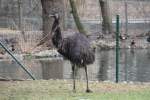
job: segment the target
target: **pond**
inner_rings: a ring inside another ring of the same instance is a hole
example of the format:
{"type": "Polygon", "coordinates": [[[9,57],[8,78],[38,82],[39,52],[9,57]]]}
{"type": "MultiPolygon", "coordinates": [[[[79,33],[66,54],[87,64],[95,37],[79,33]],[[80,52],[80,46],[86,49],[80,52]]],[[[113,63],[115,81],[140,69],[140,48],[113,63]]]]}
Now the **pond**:
{"type": "MultiPolygon", "coordinates": [[[[131,82],[129,81],[136,82],[150,82],[150,50],[146,49],[137,49],[133,50],[129,49],[122,49],[121,51],[120,49],[119,62],[119,81],[126,81],[131,82]]],[[[47,79],[45,80],[52,79],[72,79],[72,74],[70,62],[61,58],[53,58],[55,59],[47,58],[35,59],[29,58],[27,58],[21,61],[21,62],[25,64],[28,70],[34,75],[36,79],[47,79]]],[[[88,70],[89,80],[94,81],[115,81],[115,72],[115,50],[98,50],[97,48],[96,53],[96,59],[94,63],[94,64],[88,66],[88,70]]],[[[30,78],[15,61],[11,60],[0,60],[0,78],[13,79],[30,79],[30,78]]],[[[79,69],[77,73],[77,78],[83,80],[81,79],[85,80],[85,74],[84,69],[79,69]]]]}

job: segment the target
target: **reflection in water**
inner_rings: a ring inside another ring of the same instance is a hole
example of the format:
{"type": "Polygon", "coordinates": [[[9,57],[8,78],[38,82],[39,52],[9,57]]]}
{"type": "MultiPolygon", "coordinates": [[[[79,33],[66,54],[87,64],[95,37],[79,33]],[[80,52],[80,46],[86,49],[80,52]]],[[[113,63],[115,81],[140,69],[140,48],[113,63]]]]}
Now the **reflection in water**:
{"type": "Polygon", "coordinates": [[[148,48],[147,52],[147,56],[149,60],[150,58],[150,48],[148,48]]]}
{"type": "Polygon", "coordinates": [[[52,61],[51,62],[48,60],[40,60],[40,61],[42,68],[42,73],[43,79],[63,79],[63,61],[62,60],[58,60],[52,61]]]}
{"type": "Polygon", "coordinates": [[[136,49],[132,48],[131,47],[130,52],[133,56],[135,52],[135,50],[136,49]]]}
{"type": "MultiPolygon", "coordinates": [[[[120,50],[119,60],[120,58],[119,65],[119,81],[133,81],[146,82],[150,82],[150,66],[149,68],[150,62],[150,50],[142,49],[134,49],[134,52],[129,49],[124,49],[126,50],[120,50]]],[[[53,60],[48,58],[46,59],[37,59],[27,60],[27,59],[22,61],[27,67],[28,65],[27,69],[37,78],[35,79],[71,79],[71,74],[72,72],[70,62],[66,60],[56,59],[53,60]]],[[[88,66],[89,80],[95,80],[102,81],[106,80],[115,81],[115,50],[104,50],[106,51],[101,50],[97,50],[95,56],[96,54],[96,59],[94,63],[94,64],[88,66]]],[[[0,63],[0,78],[17,79],[27,79],[31,78],[19,67],[14,61],[7,61],[1,60],[0,63]]],[[[84,69],[80,69],[80,71],[78,73],[78,78],[83,79],[85,79],[85,73],[84,69]]]]}
{"type": "Polygon", "coordinates": [[[128,60],[127,53],[127,49],[122,50],[124,51],[124,81],[128,81],[128,69],[127,58],[128,60]]]}
{"type": "Polygon", "coordinates": [[[99,60],[99,68],[98,77],[98,81],[103,81],[107,79],[107,72],[108,66],[109,56],[109,52],[101,51],[100,51],[99,56],[100,57],[99,60]]]}
{"type": "Polygon", "coordinates": [[[137,55],[135,49],[133,49],[133,51],[132,49],[130,53],[129,51],[129,57],[131,58],[130,61],[131,63],[128,68],[129,73],[128,73],[130,77],[128,79],[131,81],[136,81],[137,76],[136,78],[136,76],[137,72],[136,74],[137,70],[137,55]]]}
{"type": "Polygon", "coordinates": [[[23,75],[23,70],[13,61],[1,61],[0,64],[0,76],[1,78],[12,79],[19,79],[27,77],[25,76],[27,75],[23,75]]]}
{"type": "Polygon", "coordinates": [[[137,81],[144,82],[150,82],[150,76],[149,78],[150,74],[150,59],[147,57],[150,56],[146,53],[150,51],[144,50],[143,52],[139,51],[136,53],[138,54],[137,57],[137,63],[138,63],[136,67],[137,67],[137,73],[136,78],[137,76],[137,81]]]}

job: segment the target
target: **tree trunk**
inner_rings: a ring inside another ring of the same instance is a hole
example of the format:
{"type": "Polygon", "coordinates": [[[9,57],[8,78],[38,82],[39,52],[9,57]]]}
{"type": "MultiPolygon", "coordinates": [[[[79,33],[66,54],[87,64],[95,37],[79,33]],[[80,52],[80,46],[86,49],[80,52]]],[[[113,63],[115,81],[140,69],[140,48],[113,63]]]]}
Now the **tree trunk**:
{"type": "Polygon", "coordinates": [[[43,43],[46,42],[48,43],[46,44],[50,47],[53,47],[51,39],[51,34],[50,34],[53,21],[53,18],[49,17],[50,12],[51,13],[55,13],[53,12],[59,13],[59,14],[61,18],[65,15],[63,15],[64,9],[63,10],[64,6],[63,8],[64,4],[63,6],[63,0],[41,0],[42,8],[42,12],[43,24],[42,28],[43,32],[43,39],[48,33],[49,35],[48,36],[43,43]]]}
{"type": "Polygon", "coordinates": [[[110,13],[109,5],[107,0],[99,0],[101,11],[103,20],[102,23],[102,32],[105,34],[112,33],[112,21],[110,13]]]}
{"type": "Polygon", "coordinates": [[[69,0],[72,11],[71,11],[73,15],[74,20],[77,28],[79,32],[85,35],[87,35],[87,34],[81,22],[80,23],[80,18],[79,18],[76,6],[74,0],[69,0]]]}

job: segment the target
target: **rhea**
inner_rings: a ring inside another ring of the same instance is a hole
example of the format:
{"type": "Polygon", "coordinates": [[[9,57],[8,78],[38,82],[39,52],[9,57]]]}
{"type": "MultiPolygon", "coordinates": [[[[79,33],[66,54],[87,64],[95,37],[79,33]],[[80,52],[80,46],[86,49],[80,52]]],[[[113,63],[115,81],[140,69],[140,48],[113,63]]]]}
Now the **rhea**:
{"type": "Polygon", "coordinates": [[[56,13],[49,16],[54,18],[54,21],[52,27],[52,32],[51,30],[52,36],[52,41],[53,45],[57,48],[57,50],[59,53],[70,61],[72,66],[73,82],[73,89],[74,93],[76,91],[75,87],[76,89],[75,82],[76,74],[75,72],[77,68],[83,68],[85,69],[86,77],[86,81],[87,83],[86,88],[86,92],[92,92],[89,88],[88,82],[88,78],[87,65],[91,64],[93,63],[95,59],[95,55],[93,50],[90,45],[90,43],[88,39],[84,34],[80,33],[76,33],[72,35],[65,38],[63,38],[61,33],[61,29],[59,25],[60,24],[59,19],[60,19],[58,13],[56,13]]]}

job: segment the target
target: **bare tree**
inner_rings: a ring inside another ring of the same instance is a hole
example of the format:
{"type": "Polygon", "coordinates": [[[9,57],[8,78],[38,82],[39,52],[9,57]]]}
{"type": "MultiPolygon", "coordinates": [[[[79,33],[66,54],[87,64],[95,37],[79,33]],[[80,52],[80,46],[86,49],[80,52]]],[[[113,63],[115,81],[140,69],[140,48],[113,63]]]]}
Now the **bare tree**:
{"type": "Polygon", "coordinates": [[[71,11],[73,15],[74,21],[75,19],[75,23],[77,27],[77,29],[78,29],[80,33],[87,35],[85,30],[82,24],[78,15],[78,14],[75,2],[73,1],[75,0],[69,0],[72,11],[71,11]]]}
{"type": "Polygon", "coordinates": [[[101,11],[103,20],[102,25],[102,32],[105,33],[103,34],[112,33],[112,21],[110,13],[109,4],[107,0],[99,0],[101,11]]]}

